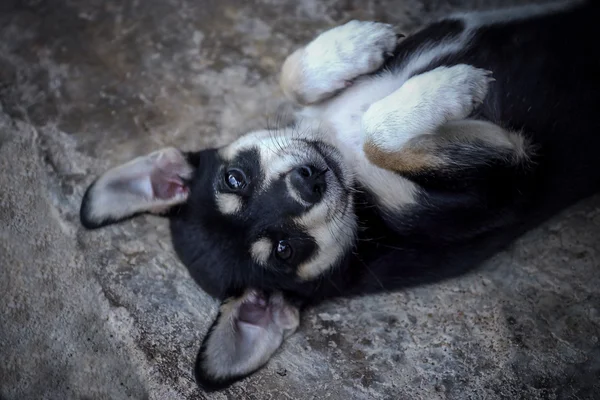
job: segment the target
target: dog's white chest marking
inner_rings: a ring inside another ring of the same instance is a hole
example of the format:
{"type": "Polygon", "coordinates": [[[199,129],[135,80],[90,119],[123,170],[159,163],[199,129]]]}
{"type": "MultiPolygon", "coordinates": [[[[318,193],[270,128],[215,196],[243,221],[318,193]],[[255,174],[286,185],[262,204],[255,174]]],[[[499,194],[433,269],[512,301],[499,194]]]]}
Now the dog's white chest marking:
{"type": "Polygon", "coordinates": [[[305,112],[314,113],[317,107],[318,118],[324,120],[326,127],[332,130],[332,138],[338,147],[342,148],[342,151],[356,157],[362,156],[363,137],[361,127],[362,118],[364,114],[372,104],[386,97],[399,88],[403,82],[402,78],[391,74],[387,74],[375,78],[367,77],[360,80],[337,97],[320,106],[307,108],[305,112]]]}

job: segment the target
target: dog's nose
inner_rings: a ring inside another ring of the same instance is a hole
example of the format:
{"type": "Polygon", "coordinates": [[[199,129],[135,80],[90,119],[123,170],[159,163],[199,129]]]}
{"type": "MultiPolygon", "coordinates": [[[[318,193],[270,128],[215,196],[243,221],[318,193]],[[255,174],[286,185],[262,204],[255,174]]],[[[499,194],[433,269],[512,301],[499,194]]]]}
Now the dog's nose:
{"type": "Polygon", "coordinates": [[[291,183],[303,201],[312,204],[319,202],[322,198],[326,189],[326,179],[325,174],[326,170],[322,171],[319,171],[313,167],[308,165],[304,165],[296,168],[291,173],[291,183]]]}

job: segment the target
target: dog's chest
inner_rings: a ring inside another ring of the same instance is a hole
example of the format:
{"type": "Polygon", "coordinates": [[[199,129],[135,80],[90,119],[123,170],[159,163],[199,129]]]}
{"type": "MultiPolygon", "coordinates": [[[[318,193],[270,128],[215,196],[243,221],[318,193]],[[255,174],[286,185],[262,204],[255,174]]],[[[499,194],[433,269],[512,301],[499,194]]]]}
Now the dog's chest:
{"type": "Polygon", "coordinates": [[[350,87],[330,100],[320,105],[305,108],[301,114],[308,127],[317,126],[321,132],[326,132],[329,141],[340,150],[345,160],[345,165],[352,170],[355,179],[378,198],[378,203],[386,209],[398,210],[406,205],[414,202],[415,184],[391,171],[383,169],[371,163],[366,156],[363,149],[362,116],[372,104],[388,96],[400,87],[406,79],[406,74],[384,73],[373,77],[365,77],[358,80],[350,87]]]}
{"type": "Polygon", "coordinates": [[[362,116],[372,104],[394,92],[404,83],[404,79],[396,74],[387,73],[376,76],[360,78],[351,86],[335,97],[319,105],[307,107],[301,112],[302,117],[318,121],[327,133],[333,144],[341,150],[348,159],[354,159],[364,157],[363,153],[362,116]]]}

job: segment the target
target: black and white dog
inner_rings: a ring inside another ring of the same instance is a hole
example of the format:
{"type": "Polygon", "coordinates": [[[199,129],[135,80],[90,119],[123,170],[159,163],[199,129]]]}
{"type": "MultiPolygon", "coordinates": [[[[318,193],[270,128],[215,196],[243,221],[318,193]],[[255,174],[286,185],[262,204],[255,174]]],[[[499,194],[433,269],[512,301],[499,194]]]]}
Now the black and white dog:
{"type": "Polygon", "coordinates": [[[196,282],[211,295],[223,301],[219,314],[204,340],[196,362],[196,378],[205,389],[221,388],[261,368],[299,323],[299,309],[336,296],[352,296],[392,290],[452,277],[470,270],[529,229],[568,206],[600,189],[600,9],[596,2],[567,3],[452,16],[401,39],[389,24],[353,21],[325,32],[287,58],[282,68],[281,83],[285,95],[303,107],[294,126],[251,132],[225,147],[192,152],[166,148],[106,172],[87,189],[81,208],[81,221],[86,228],[96,228],[145,212],[169,215],[174,248],[196,282]]]}

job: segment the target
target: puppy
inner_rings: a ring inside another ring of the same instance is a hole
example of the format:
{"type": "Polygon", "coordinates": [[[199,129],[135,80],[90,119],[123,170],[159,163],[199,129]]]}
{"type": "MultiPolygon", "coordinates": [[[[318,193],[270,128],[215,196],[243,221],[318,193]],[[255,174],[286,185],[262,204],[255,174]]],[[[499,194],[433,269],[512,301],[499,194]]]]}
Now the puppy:
{"type": "Polygon", "coordinates": [[[595,2],[578,2],[451,16],[402,39],[387,23],[353,21],[325,32],[287,58],[281,72],[281,86],[287,97],[302,107],[293,126],[251,132],[225,147],[189,152],[166,148],[112,169],[91,184],[82,200],[81,223],[91,230],[144,212],[169,216],[174,249],[197,283],[223,304],[199,351],[195,371],[199,384],[208,390],[222,388],[262,367],[282,343],[298,326],[300,309],[334,297],[363,295],[432,282],[466,273],[525,232],[571,204],[598,191],[600,184],[600,117],[600,49],[592,38],[600,38],[599,7],[595,2]]]}

